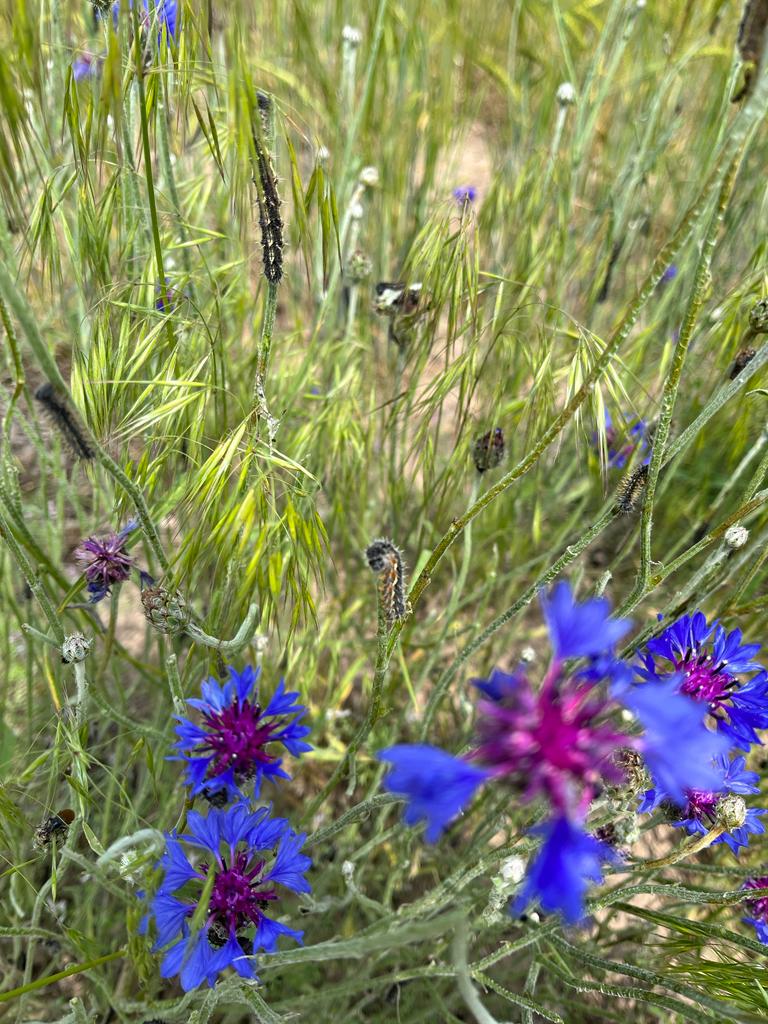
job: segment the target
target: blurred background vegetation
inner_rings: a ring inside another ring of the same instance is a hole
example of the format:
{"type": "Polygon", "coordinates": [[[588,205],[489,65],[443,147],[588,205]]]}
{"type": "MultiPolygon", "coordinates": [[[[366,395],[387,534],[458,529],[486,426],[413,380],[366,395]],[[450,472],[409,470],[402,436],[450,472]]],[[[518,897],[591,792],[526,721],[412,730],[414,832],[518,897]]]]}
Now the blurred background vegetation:
{"type": "MultiPolygon", "coordinates": [[[[766,291],[767,143],[761,87],[736,104],[745,76],[736,44],[742,6],[734,0],[512,0],[351,3],[342,0],[180,1],[177,39],[148,32],[138,65],[128,14],[98,20],[87,2],[0,0],[0,246],[3,264],[2,527],[23,551],[66,631],[90,635],[90,718],[81,728],[63,712],[76,683],[56,650],[20,627],[48,628],[8,546],[0,546],[0,690],[2,987],[8,990],[121,949],[138,921],[134,888],[154,856],[93,864],[109,845],[144,828],[170,829],[185,802],[177,769],[164,761],[172,736],[172,699],[223,667],[215,649],[150,632],[133,582],[91,607],[73,551],[83,537],[117,530],[136,513],[129,493],[104,466],[74,460],[31,396],[48,374],[35,355],[35,338],[55,359],[84,423],[145,497],[171,567],[167,573],[138,532],[131,552],[143,568],[186,596],[200,625],[215,637],[232,638],[255,601],[268,645],[238,652],[235,663],[262,658],[268,692],[281,675],[309,706],[316,752],[295,766],[295,783],[275,794],[276,808],[313,831],[314,896],[303,901],[307,949],[264,958],[262,998],[229,981],[203,1002],[161,982],[143,940],[131,939],[130,956],[31,992],[7,1006],[15,1020],[282,1019],[288,1012],[341,1021],[470,1021],[457,978],[474,977],[489,1012],[503,1020],[764,1020],[761,948],[738,932],[738,909],[675,892],[600,912],[587,932],[569,935],[497,912],[510,883],[498,866],[529,847],[521,837],[537,813],[489,796],[434,850],[404,830],[390,801],[370,804],[381,776],[371,754],[386,742],[416,740],[428,707],[430,738],[458,749],[472,728],[468,678],[528,657],[543,670],[547,644],[534,593],[560,572],[632,612],[639,636],[664,615],[701,607],[761,642],[766,622],[766,414],[762,351],[731,381],[736,354],[760,341],[748,333],[749,312],[766,291]],[[512,470],[509,485],[456,535],[396,639],[383,690],[384,714],[338,785],[316,802],[368,709],[376,651],[376,590],[362,551],[378,535],[398,543],[415,578],[454,520],[512,470]],[[285,224],[284,264],[266,373],[260,374],[268,290],[262,269],[253,140],[271,135],[259,114],[258,93],[272,97],[275,168],[285,224]],[[611,465],[604,422],[647,421],[652,433],[665,409],[666,461],[644,514],[616,515],[615,490],[633,469],[611,465]],[[394,322],[373,309],[377,281],[422,284],[417,312],[394,322]],[[41,818],[70,805],[79,815],[63,851],[35,852],[31,838],[41,818]],[[506,439],[506,462],[479,475],[471,442],[498,426],[506,439]],[[741,158],[721,224],[709,225],[717,189],[732,159],[741,158]],[[726,550],[721,537],[734,521],[751,530],[746,548],[726,550]],[[91,71],[76,81],[71,65],[85,58],[91,71]],[[463,204],[452,191],[468,185],[477,195],[463,204]]],[[[737,889],[745,875],[720,848],[651,881],[706,892],[737,889]]]]}

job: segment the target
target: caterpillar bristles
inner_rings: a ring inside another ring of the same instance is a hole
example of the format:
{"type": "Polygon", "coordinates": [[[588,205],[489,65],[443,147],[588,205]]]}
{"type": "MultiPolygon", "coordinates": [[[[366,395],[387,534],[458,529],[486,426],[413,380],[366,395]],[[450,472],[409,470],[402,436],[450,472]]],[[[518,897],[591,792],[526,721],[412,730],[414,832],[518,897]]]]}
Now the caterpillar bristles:
{"type": "Polygon", "coordinates": [[[90,460],[95,457],[95,451],[84,425],[80,422],[76,412],[69,404],[67,400],[61,397],[50,382],[45,382],[35,391],[34,396],[40,405],[48,421],[57,429],[65,443],[75,457],[79,459],[90,460]]]}
{"type": "Polygon", "coordinates": [[[645,464],[640,466],[620,483],[617,491],[616,509],[623,515],[629,514],[635,510],[646,484],[649,466],[645,464]]]}
{"type": "Polygon", "coordinates": [[[367,548],[365,554],[370,569],[378,575],[378,587],[379,599],[387,621],[390,625],[405,618],[407,613],[407,604],[405,590],[405,569],[401,552],[391,541],[381,538],[371,543],[367,548]]]}

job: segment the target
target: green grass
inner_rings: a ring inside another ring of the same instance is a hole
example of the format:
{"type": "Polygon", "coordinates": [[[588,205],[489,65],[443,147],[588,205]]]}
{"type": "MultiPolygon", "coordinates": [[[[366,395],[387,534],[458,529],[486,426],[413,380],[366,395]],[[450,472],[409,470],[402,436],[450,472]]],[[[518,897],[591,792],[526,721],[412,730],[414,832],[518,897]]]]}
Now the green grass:
{"type": "Polygon", "coordinates": [[[483,3],[308,0],[183,4],[179,42],[132,47],[130,17],[94,25],[88,3],[0,1],[0,313],[3,327],[0,545],[0,999],[10,1021],[355,1021],[754,1021],[768,1017],[762,956],[729,893],[765,861],[758,842],[736,868],[722,848],[650,876],[635,871],[595,891],[596,919],[584,933],[507,917],[503,860],[533,849],[525,834],[542,810],[487,793],[436,848],[399,824],[400,805],[379,795],[379,747],[426,738],[458,751],[472,733],[470,679],[533,649],[540,670],[548,648],[536,590],[562,575],[584,595],[600,589],[635,620],[633,642],[657,629],[657,617],[700,608],[762,642],[768,619],[764,563],[768,532],[764,348],[747,332],[750,309],[766,292],[766,79],[739,105],[730,101],[744,77],[735,44],[741,10],[735,0],[635,4],[627,0],[487,0],[483,3]],[[96,859],[123,837],[175,825],[186,800],[177,765],[164,760],[173,737],[173,696],[191,696],[222,660],[213,647],[151,631],[132,581],[92,611],[72,551],[83,536],[111,531],[137,515],[145,522],[131,550],[142,567],[187,597],[200,627],[215,638],[232,639],[256,602],[265,650],[252,644],[230,656],[236,665],[261,660],[268,688],[282,675],[309,705],[314,753],[293,764],[294,782],[270,793],[277,810],[310,832],[313,896],[301,899],[306,947],[262,958],[258,991],[233,979],[183,998],[135,931],[140,914],[135,896],[157,855],[150,834],[138,837],[130,860],[96,859]],[[634,514],[614,514],[621,473],[606,463],[604,410],[654,421],[656,437],[648,484],[634,514]],[[401,546],[410,569],[412,614],[377,643],[376,587],[362,552],[379,535],[401,546]],[[285,276],[272,291],[262,275],[254,139],[272,146],[285,230],[285,276]],[[100,449],[94,463],[73,462],[31,395],[42,381],[60,376],[100,449]],[[377,280],[421,282],[427,303],[395,344],[371,302],[377,280]],[[76,678],[55,647],[21,626],[89,635],[87,720],[75,720],[76,678]],[[63,806],[77,813],[65,846],[41,854],[31,844],[37,823],[63,806]],[[506,462],[479,477],[470,458],[472,440],[499,425],[506,436],[506,462]],[[75,84],[69,65],[82,50],[105,55],[99,75],[75,84]],[[372,262],[371,278],[352,282],[348,260],[357,248],[372,262]],[[750,529],[747,546],[729,553],[722,535],[735,522],[750,529]],[[257,90],[274,98],[274,139],[258,115],[257,90]],[[745,343],[759,354],[732,383],[729,368],[745,343]],[[451,189],[476,184],[477,202],[460,211],[451,189]],[[557,101],[562,82],[575,85],[575,103],[557,101]],[[361,30],[360,47],[342,39],[346,23],[361,30]]]}

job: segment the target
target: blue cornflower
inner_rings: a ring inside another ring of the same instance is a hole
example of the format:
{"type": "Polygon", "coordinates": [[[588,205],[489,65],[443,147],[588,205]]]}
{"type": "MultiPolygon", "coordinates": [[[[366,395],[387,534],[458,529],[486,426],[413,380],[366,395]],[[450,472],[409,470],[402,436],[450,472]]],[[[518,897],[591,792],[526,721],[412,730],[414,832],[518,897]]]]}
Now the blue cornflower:
{"type": "Polygon", "coordinates": [[[279,744],[296,757],[313,748],[302,739],[311,731],[309,727],[300,723],[307,710],[296,702],[298,692],[286,692],[282,679],[265,708],[258,702],[257,683],[261,670],[246,666],[241,673],[229,666],[229,681],[220,686],[213,677],[205,680],[201,688],[202,699],[191,699],[186,702],[202,713],[203,725],[198,725],[186,718],[178,716],[176,751],[179,759],[187,762],[187,782],[193,796],[203,792],[210,796],[221,792],[233,800],[243,795],[240,786],[253,779],[254,795],[258,795],[262,778],[291,778],[281,767],[283,759],[266,748],[279,744]]]}
{"type": "MultiPolygon", "coordinates": [[[[619,469],[624,467],[637,449],[642,456],[642,464],[647,465],[650,461],[650,454],[648,450],[648,425],[645,420],[624,415],[622,429],[615,426],[609,412],[605,409],[605,434],[607,450],[608,463],[610,467],[619,469]]],[[[592,437],[592,443],[596,448],[599,444],[599,437],[596,432],[592,437]]]]}
{"type": "Polygon", "coordinates": [[[768,728],[768,674],[754,658],[761,646],[757,644],[742,644],[742,632],[738,629],[727,632],[716,620],[710,625],[704,615],[697,611],[693,616],[685,615],[671,625],[658,637],[648,642],[639,675],[652,679],[660,674],[657,658],[667,661],[678,675],[680,691],[705,705],[709,714],[720,731],[726,735],[734,746],[747,751],[752,743],[761,743],[756,730],[768,728]],[[741,681],[736,677],[758,673],[746,681],[741,681]]]}
{"type": "MultiPolygon", "coordinates": [[[[755,772],[746,770],[744,757],[740,756],[731,760],[722,755],[716,759],[715,767],[720,775],[720,782],[715,791],[690,789],[686,791],[684,804],[680,806],[684,816],[681,820],[671,823],[676,827],[684,827],[689,834],[707,834],[716,822],[718,804],[724,792],[742,795],[759,793],[759,775],[755,772]]],[[[748,846],[750,834],[763,834],[765,830],[760,818],[767,812],[762,809],[748,808],[743,825],[726,832],[713,841],[713,845],[724,842],[737,857],[739,849],[748,846]]],[[[651,811],[666,799],[666,793],[653,789],[645,794],[638,809],[640,813],[651,811]]]]}
{"type": "MultiPolygon", "coordinates": [[[[158,38],[162,37],[162,26],[166,27],[169,36],[175,39],[178,25],[178,5],[177,0],[154,0],[153,6],[158,25],[160,29],[158,38]]],[[[140,17],[142,25],[145,29],[149,25],[150,17],[149,0],[143,0],[143,12],[140,17]]],[[[121,3],[117,0],[112,6],[113,22],[117,24],[121,3]]]]}
{"type": "Polygon", "coordinates": [[[475,187],[470,185],[454,188],[453,195],[459,205],[463,207],[466,204],[470,204],[474,202],[477,196],[477,191],[475,187]]]}
{"type": "Polygon", "coordinates": [[[676,264],[670,264],[665,270],[659,282],[661,286],[668,284],[678,276],[678,268],[676,264]]]}
{"type": "Polygon", "coordinates": [[[382,784],[387,791],[408,798],[408,805],[404,814],[405,824],[414,825],[423,819],[427,822],[425,837],[428,842],[434,843],[450,823],[470,801],[478,787],[488,778],[489,773],[478,768],[433,746],[421,744],[408,745],[396,745],[378,752],[377,758],[394,765],[382,784]]]}
{"type": "Polygon", "coordinates": [[[100,71],[103,60],[102,58],[90,53],[84,53],[72,62],[72,69],[74,80],[79,82],[91,77],[96,77],[100,71]]]}
{"type": "Polygon", "coordinates": [[[653,779],[655,789],[662,791],[674,802],[684,803],[686,790],[704,790],[717,791],[722,778],[713,762],[719,755],[725,755],[730,747],[728,739],[721,734],[708,730],[704,722],[706,711],[690,697],[680,692],[679,676],[651,679],[641,684],[620,684],[613,687],[614,696],[634,714],[645,730],[638,746],[653,779]]]}
{"type": "Polygon", "coordinates": [[[768,876],[749,878],[744,884],[743,888],[756,891],[756,899],[746,901],[746,905],[752,912],[753,916],[744,918],[744,922],[752,925],[755,929],[759,941],[768,946],[768,891],[768,876]],[[764,892],[766,895],[757,895],[764,892]]]}
{"type": "Polygon", "coordinates": [[[113,586],[128,579],[132,570],[135,566],[134,560],[125,552],[125,546],[131,533],[138,528],[138,522],[131,520],[119,532],[103,537],[90,536],[77,547],[74,554],[84,567],[84,574],[91,603],[97,603],[110,594],[113,586]]]}
{"type": "Polygon", "coordinates": [[[179,974],[182,986],[186,992],[206,982],[212,986],[220,973],[230,966],[243,977],[256,978],[253,954],[259,950],[276,952],[279,935],[287,935],[301,943],[303,934],[265,915],[268,907],[276,908],[281,897],[276,885],[301,894],[311,891],[304,874],[311,865],[310,858],[300,852],[306,836],[294,833],[284,818],[271,818],[266,806],[253,813],[243,802],[225,810],[209,809],[206,817],[192,811],[188,816],[188,834],[178,836],[173,832],[166,835],[166,848],[158,865],[164,872],[159,890],[149,902],[149,912],[141,930],[154,920],[156,937],[155,950],[166,948],[160,971],[162,978],[179,974]],[[190,924],[211,871],[215,872],[204,923],[196,936],[191,933],[190,924]]]}
{"type": "Polygon", "coordinates": [[[608,861],[616,862],[618,857],[611,847],[595,838],[566,816],[562,816],[531,829],[532,834],[541,835],[544,841],[535,859],[529,868],[521,890],[511,908],[511,914],[520,915],[531,902],[536,901],[546,912],[560,912],[568,924],[577,924],[585,917],[584,898],[590,882],[599,884],[603,881],[601,864],[608,861]]]}
{"type": "Polygon", "coordinates": [[[561,581],[552,590],[549,596],[542,598],[542,606],[556,658],[595,657],[610,653],[616,643],[630,629],[631,621],[627,619],[610,619],[610,602],[604,598],[593,598],[577,604],[567,581],[561,581]]]}

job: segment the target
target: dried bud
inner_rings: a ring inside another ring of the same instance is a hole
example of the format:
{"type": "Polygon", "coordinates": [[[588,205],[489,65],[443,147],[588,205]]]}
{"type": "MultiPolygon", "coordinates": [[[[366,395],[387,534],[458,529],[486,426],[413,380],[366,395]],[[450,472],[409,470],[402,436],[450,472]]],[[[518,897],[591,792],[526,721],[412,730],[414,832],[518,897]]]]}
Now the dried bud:
{"type": "Polygon", "coordinates": [[[743,798],[735,793],[727,793],[718,800],[715,811],[715,822],[729,832],[743,826],[746,820],[747,812],[746,804],[743,798]]]}
{"type": "Polygon", "coordinates": [[[725,533],[724,538],[726,545],[733,549],[739,549],[745,545],[749,536],[749,532],[744,526],[734,525],[727,529],[725,533]]]}
{"type": "Polygon", "coordinates": [[[648,788],[649,779],[644,762],[640,754],[632,748],[627,747],[619,749],[614,756],[614,760],[625,776],[623,789],[631,794],[638,794],[648,788]]]}
{"type": "Polygon", "coordinates": [[[191,615],[184,599],[179,593],[172,593],[160,585],[148,587],[142,590],[141,598],[146,618],[159,632],[170,635],[175,635],[184,631],[190,622],[191,615]]]}
{"type": "Polygon", "coordinates": [[[354,283],[360,283],[369,278],[372,271],[372,262],[365,252],[360,249],[356,249],[350,256],[348,261],[346,270],[348,279],[354,283]]]}
{"type": "Polygon", "coordinates": [[[505,449],[504,435],[501,428],[497,427],[475,439],[472,444],[472,457],[478,472],[483,473],[498,466],[504,457],[505,449]]]}
{"type": "Polygon", "coordinates": [[[768,298],[763,298],[756,303],[752,308],[749,315],[749,326],[753,333],[757,334],[768,333],[768,298]]]}
{"type": "Polygon", "coordinates": [[[556,97],[558,104],[562,107],[566,107],[575,104],[577,97],[576,89],[572,83],[568,82],[564,82],[557,88],[556,97]]]}
{"type": "Polygon", "coordinates": [[[80,633],[75,633],[65,638],[61,649],[62,661],[65,663],[75,663],[84,661],[88,654],[92,645],[92,641],[80,633]]]}
{"type": "Polygon", "coordinates": [[[734,380],[743,370],[754,357],[756,354],[756,350],[752,348],[744,348],[737,354],[729,374],[729,379],[734,380]]]}

